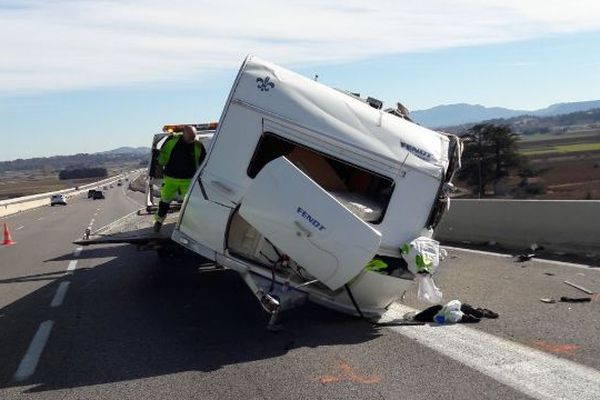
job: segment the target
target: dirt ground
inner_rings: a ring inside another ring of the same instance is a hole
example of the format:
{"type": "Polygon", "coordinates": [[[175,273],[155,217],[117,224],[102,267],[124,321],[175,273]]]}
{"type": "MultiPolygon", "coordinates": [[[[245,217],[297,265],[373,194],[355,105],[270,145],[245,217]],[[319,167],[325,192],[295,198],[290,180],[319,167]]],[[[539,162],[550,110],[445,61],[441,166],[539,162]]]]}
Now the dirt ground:
{"type": "MultiPolygon", "coordinates": [[[[70,188],[97,181],[104,178],[95,178],[75,179],[62,181],[58,179],[58,172],[48,172],[39,170],[37,171],[12,171],[0,173],[0,200],[19,197],[70,188]]],[[[112,165],[107,168],[109,176],[115,175],[123,171],[135,168],[137,164],[112,165]]]]}
{"type": "Polygon", "coordinates": [[[536,161],[535,165],[546,170],[540,176],[541,181],[546,185],[546,194],[540,196],[537,198],[552,199],[600,199],[600,152],[594,154],[587,154],[569,159],[548,160],[536,161]]]}
{"type": "Polygon", "coordinates": [[[0,200],[59,190],[73,187],[96,181],[99,178],[91,178],[63,181],[51,176],[37,176],[29,174],[17,173],[3,174],[0,180],[0,200]]]}

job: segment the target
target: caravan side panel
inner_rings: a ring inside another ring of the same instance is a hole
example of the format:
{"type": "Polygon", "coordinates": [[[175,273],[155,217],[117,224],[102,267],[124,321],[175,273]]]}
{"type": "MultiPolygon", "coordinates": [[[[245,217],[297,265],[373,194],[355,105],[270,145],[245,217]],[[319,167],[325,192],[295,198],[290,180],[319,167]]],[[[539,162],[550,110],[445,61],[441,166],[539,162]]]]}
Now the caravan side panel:
{"type": "MultiPolygon", "coordinates": [[[[196,243],[208,248],[215,252],[222,253],[224,249],[224,238],[228,220],[232,209],[213,202],[204,198],[200,185],[196,181],[192,190],[188,193],[188,197],[178,225],[177,230],[196,243]]],[[[185,243],[181,243],[187,247],[185,243]]]]}
{"type": "Polygon", "coordinates": [[[247,175],[247,169],[262,132],[262,120],[261,115],[254,111],[236,104],[231,104],[225,117],[220,126],[221,132],[212,147],[210,157],[201,173],[201,178],[208,198],[227,206],[233,206],[239,202],[251,180],[247,175]]]}

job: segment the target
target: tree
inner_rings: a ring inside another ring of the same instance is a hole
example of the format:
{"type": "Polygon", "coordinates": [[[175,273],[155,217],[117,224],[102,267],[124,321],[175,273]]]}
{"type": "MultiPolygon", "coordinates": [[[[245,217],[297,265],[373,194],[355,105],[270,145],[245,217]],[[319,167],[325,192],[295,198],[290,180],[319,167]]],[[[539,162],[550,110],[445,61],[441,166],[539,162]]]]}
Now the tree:
{"type": "Polygon", "coordinates": [[[462,137],[465,141],[465,149],[463,155],[462,167],[459,173],[459,178],[465,181],[479,197],[484,195],[486,186],[491,183],[498,183],[503,177],[508,175],[509,168],[520,164],[521,158],[517,151],[517,142],[519,138],[508,125],[478,124],[469,129],[468,134],[462,137]]]}

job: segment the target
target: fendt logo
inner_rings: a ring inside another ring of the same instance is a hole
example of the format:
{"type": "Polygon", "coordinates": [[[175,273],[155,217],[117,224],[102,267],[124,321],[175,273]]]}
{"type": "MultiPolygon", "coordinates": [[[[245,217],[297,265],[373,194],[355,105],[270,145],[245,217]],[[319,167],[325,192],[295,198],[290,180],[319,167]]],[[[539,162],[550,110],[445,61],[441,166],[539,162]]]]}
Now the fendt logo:
{"type": "Polygon", "coordinates": [[[317,219],[313,217],[306,211],[300,207],[297,207],[297,214],[298,214],[316,228],[320,231],[322,231],[326,229],[326,227],[320,223],[317,219]]]}
{"type": "Polygon", "coordinates": [[[428,161],[432,158],[432,154],[422,149],[407,143],[401,141],[401,147],[405,149],[419,158],[424,159],[422,160],[428,161]]]}

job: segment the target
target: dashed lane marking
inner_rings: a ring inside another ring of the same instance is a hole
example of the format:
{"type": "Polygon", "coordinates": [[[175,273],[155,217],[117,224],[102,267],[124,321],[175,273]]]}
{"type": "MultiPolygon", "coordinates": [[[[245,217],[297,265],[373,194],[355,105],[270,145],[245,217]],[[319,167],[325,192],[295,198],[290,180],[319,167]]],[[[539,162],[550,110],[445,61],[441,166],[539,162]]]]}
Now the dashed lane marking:
{"type": "Polygon", "coordinates": [[[18,382],[24,381],[34,374],[54,324],[54,321],[48,320],[41,323],[16,371],[14,375],[14,380],[18,382]]]}
{"type": "Polygon", "coordinates": [[[67,268],[67,273],[72,273],[76,268],[77,264],[77,260],[71,260],[67,268]]]}
{"type": "MultiPolygon", "coordinates": [[[[597,399],[600,392],[600,371],[543,352],[463,325],[450,325],[441,327],[425,325],[423,326],[413,326],[391,327],[390,329],[473,369],[536,399],[597,399]]],[[[395,303],[390,313],[398,316],[417,310],[395,303]]]]}
{"type": "Polygon", "coordinates": [[[15,229],[18,230],[25,228],[24,227],[24,226],[19,226],[19,227],[15,229]]]}
{"type": "Polygon", "coordinates": [[[52,307],[57,307],[61,306],[64,300],[67,291],[69,287],[70,283],[69,281],[62,281],[58,287],[54,297],[50,305],[52,307]]]}

